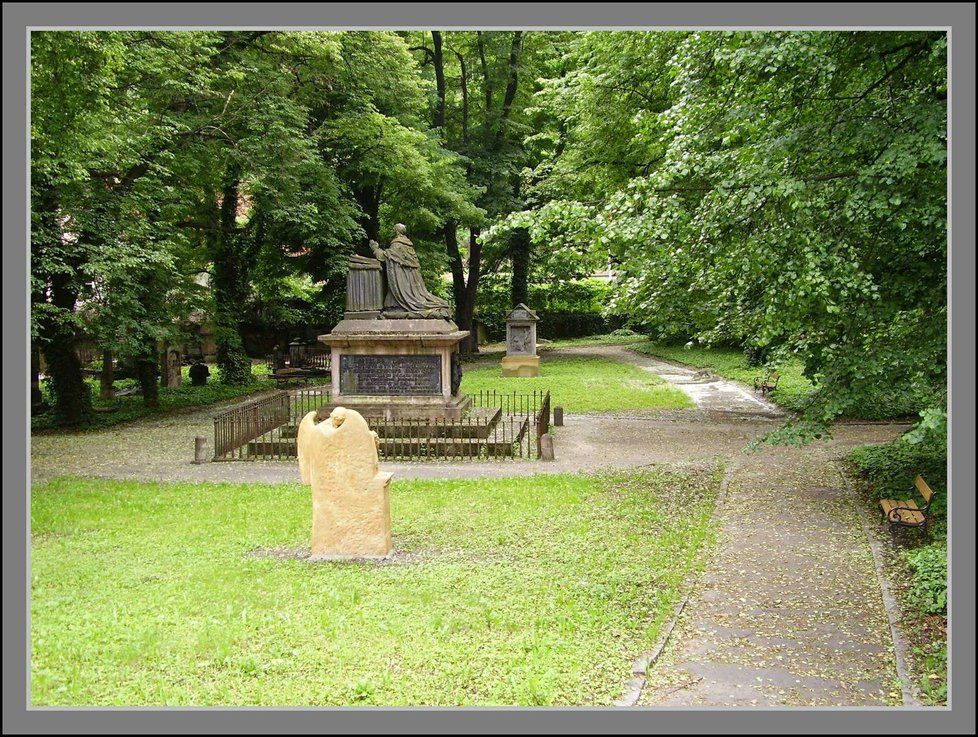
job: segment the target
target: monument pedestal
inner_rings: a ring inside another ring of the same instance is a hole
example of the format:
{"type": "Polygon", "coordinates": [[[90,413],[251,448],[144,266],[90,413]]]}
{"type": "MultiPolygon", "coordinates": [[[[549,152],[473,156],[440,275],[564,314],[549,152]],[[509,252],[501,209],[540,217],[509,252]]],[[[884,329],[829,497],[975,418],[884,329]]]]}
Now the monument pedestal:
{"type": "Polygon", "coordinates": [[[501,369],[503,377],[516,377],[527,378],[538,377],[540,372],[540,359],[536,352],[536,324],[539,319],[534,311],[521,303],[510,312],[506,319],[506,339],[507,353],[501,360],[501,369]]]}
{"type": "Polygon", "coordinates": [[[331,348],[332,385],[330,403],[319,410],[319,419],[325,419],[334,408],[340,406],[354,409],[366,418],[399,419],[403,418],[460,419],[471,405],[471,400],[457,390],[461,375],[458,351],[459,343],[470,335],[468,331],[460,331],[452,321],[437,319],[354,319],[342,320],[330,334],[318,338],[331,348]]]}
{"type": "Polygon", "coordinates": [[[506,355],[501,360],[502,377],[510,377],[531,378],[540,376],[540,357],[537,355],[506,355]]]}

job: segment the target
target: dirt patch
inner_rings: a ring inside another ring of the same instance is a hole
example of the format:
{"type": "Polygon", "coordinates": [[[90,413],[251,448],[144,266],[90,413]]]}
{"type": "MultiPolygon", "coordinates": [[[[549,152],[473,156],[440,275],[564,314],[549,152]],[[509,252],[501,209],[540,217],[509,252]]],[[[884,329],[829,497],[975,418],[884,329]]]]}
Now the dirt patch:
{"type": "Polygon", "coordinates": [[[314,565],[335,565],[339,566],[348,565],[385,566],[415,564],[422,563],[434,556],[428,554],[400,551],[396,550],[385,558],[357,558],[331,559],[312,556],[308,548],[286,547],[280,547],[259,548],[249,552],[247,556],[255,558],[269,558],[281,561],[301,561],[314,565]]]}

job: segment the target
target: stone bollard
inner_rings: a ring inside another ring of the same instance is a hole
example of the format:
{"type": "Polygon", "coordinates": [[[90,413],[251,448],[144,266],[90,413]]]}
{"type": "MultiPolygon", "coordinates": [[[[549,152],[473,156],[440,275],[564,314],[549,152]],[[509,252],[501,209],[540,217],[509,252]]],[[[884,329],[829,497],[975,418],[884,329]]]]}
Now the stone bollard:
{"type": "Polygon", "coordinates": [[[545,433],[540,438],[540,460],[545,461],[554,461],[555,459],[553,437],[551,433],[545,433]]]}
{"type": "Polygon", "coordinates": [[[197,436],[195,439],[195,451],[193,463],[198,465],[207,462],[207,454],[206,450],[207,440],[206,436],[197,436]]]}
{"type": "Polygon", "coordinates": [[[302,482],[312,487],[312,559],[326,560],[372,558],[386,558],[392,551],[389,493],[390,473],[380,472],[378,461],[378,435],[370,430],[364,418],[354,410],[336,406],[325,421],[316,423],[316,412],[308,412],[297,429],[298,463],[302,482]]]}
{"type": "Polygon", "coordinates": [[[563,408],[559,406],[555,406],[553,409],[553,422],[554,426],[558,427],[562,427],[564,424],[564,412],[563,408]]]}

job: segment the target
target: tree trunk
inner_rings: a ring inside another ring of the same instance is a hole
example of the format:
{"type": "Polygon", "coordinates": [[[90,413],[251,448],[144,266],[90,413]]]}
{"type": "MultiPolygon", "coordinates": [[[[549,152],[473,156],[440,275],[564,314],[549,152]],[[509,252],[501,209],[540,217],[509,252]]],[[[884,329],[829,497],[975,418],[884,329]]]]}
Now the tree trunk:
{"type": "MultiPolygon", "coordinates": [[[[77,425],[87,422],[91,416],[91,395],[89,387],[82,376],[82,365],[76,350],[77,336],[74,321],[56,318],[44,320],[45,341],[43,348],[55,401],[55,410],[62,425],[77,425]]],[[[55,275],[51,281],[51,303],[65,315],[73,313],[78,296],[65,275],[55,275]]]]}
{"type": "Polygon", "coordinates": [[[438,102],[435,114],[434,127],[440,129],[445,127],[446,93],[443,56],[442,39],[441,31],[431,31],[434,49],[432,57],[436,81],[436,89],[438,102]]]}
{"type": "Polygon", "coordinates": [[[102,367],[100,377],[100,398],[103,400],[111,400],[115,397],[114,382],[115,371],[114,368],[114,356],[112,350],[104,350],[102,356],[102,367]]]}
{"type": "Polygon", "coordinates": [[[32,299],[37,303],[46,303],[47,308],[38,320],[39,344],[47,363],[47,373],[54,398],[54,409],[61,424],[76,425],[87,422],[91,416],[91,397],[89,388],[81,372],[82,366],[76,350],[77,328],[73,318],[78,296],[78,291],[73,279],[81,265],[79,255],[64,257],[58,199],[53,187],[39,184],[31,202],[38,224],[31,232],[32,263],[44,264],[50,259],[61,263],[49,273],[35,272],[46,287],[32,292],[32,299]],[[55,257],[60,251],[64,260],[55,257]]]}
{"type": "Polygon", "coordinates": [[[379,216],[382,189],[380,185],[371,185],[358,186],[354,194],[362,213],[360,224],[365,233],[364,238],[358,251],[360,255],[373,256],[367,244],[371,239],[380,243],[379,216]]]}
{"type": "Polygon", "coordinates": [[[150,345],[136,361],[137,376],[141,388],[144,406],[151,408],[159,408],[159,387],[157,379],[157,365],[155,345],[150,345]]]}
{"type": "Polygon", "coordinates": [[[452,277],[453,298],[455,303],[455,321],[460,330],[470,331],[470,338],[460,346],[464,354],[478,353],[478,340],[473,327],[477,288],[481,269],[481,245],[477,241],[479,229],[470,229],[468,276],[466,280],[465,268],[457,239],[457,223],[449,222],[445,227],[444,234],[452,277]]]}
{"type": "Polygon", "coordinates": [[[517,92],[519,63],[522,40],[522,31],[515,31],[512,41],[509,58],[509,75],[499,121],[493,146],[493,151],[501,151],[504,142],[506,130],[512,107],[517,92]]]}
{"type": "Polygon", "coordinates": [[[511,294],[511,302],[513,307],[522,304],[529,305],[528,287],[529,283],[530,259],[530,242],[529,233],[526,228],[518,228],[510,235],[510,253],[512,265],[511,294]]]}
{"type": "Polygon", "coordinates": [[[220,382],[227,384],[245,384],[251,381],[251,362],[244,348],[239,317],[248,293],[248,264],[238,241],[236,219],[239,196],[239,170],[236,164],[230,163],[227,170],[220,212],[220,228],[214,242],[214,280],[215,318],[214,333],[220,382]]]}

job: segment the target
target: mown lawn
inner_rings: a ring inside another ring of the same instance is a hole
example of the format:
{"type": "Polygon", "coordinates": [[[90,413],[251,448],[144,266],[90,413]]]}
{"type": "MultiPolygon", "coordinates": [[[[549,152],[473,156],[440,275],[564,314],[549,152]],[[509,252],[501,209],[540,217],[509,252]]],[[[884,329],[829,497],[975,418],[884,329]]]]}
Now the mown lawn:
{"type": "Polygon", "coordinates": [[[482,391],[519,392],[550,391],[553,404],[563,406],[568,412],[595,412],[637,409],[679,409],[692,407],[693,403],[686,394],[651,373],[633,365],[598,356],[552,356],[543,351],[541,355],[540,376],[533,378],[503,378],[498,362],[467,367],[463,373],[462,392],[473,394],[482,391]]]}
{"type": "Polygon", "coordinates": [[[703,559],[696,553],[706,540],[721,472],[691,471],[604,475],[533,476],[519,479],[393,483],[392,512],[397,557],[390,563],[311,563],[297,557],[309,542],[310,491],[295,485],[158,484],[65,478],[34,486],[31,501],[31,693],[33,705],[307,705],[608,704],[621,696],[633,659],[653,644],[679,596],[683,579],[703,559]],[[286,551],[277,556],[255,551],[286,551]]]}

